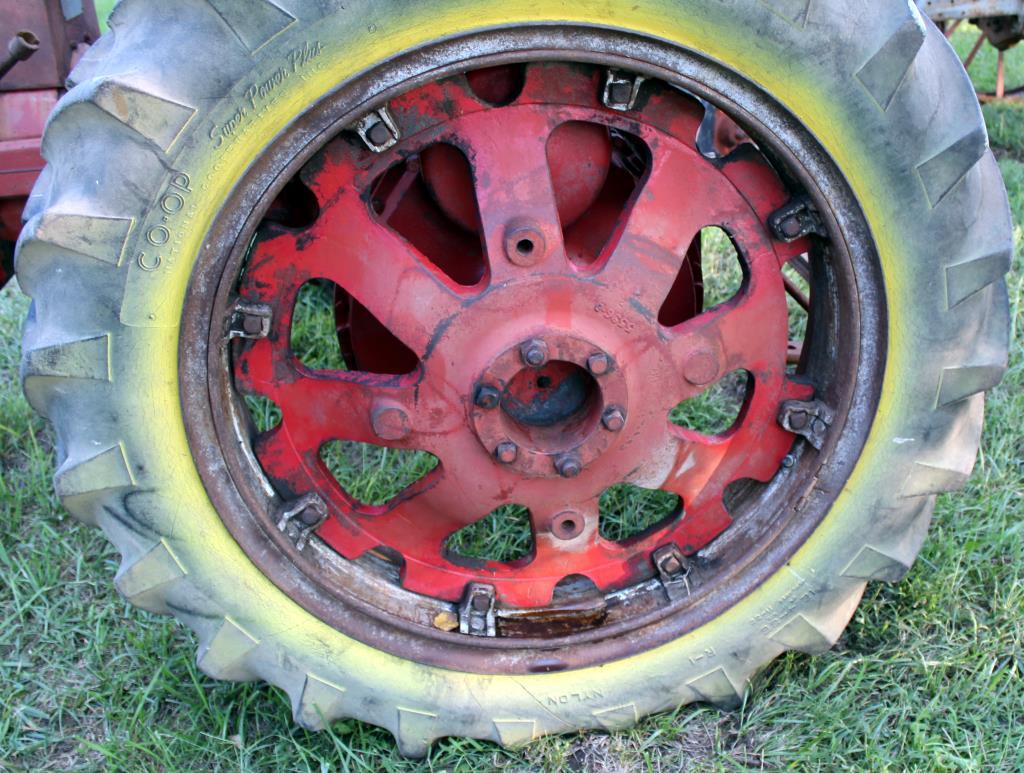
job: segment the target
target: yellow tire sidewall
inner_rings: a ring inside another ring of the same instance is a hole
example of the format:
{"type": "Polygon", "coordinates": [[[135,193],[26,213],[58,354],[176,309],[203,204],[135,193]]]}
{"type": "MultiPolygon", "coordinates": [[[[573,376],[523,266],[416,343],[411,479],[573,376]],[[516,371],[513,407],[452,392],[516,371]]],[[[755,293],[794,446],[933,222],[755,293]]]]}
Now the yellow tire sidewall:
{"type": "MultiPolygon", "coordinates": [[[[813,74],[797,68],[783,50],[751,45],[752,33],[733,3],[638,0],[629,3],[549,0],[430,0],[416,3],[367,3],[362,12],[339,13],[311,26],[299,20],[255,54],[253,71],[232,93],[190,123],[172,149],[173,163],[160,193],[187,179],[186,206],[166,224],[156,199],[150,218],[135,224],[125,258],[129,265],[122,319],[125,328],[112,353],[127,458],[146,467],[140,485],[161,495],[150,498],[150,517],[197,588],[266,650],[267,669],[280,668],[298,675],[310,674],[355,693],[375,695],[380,703],[429,714],[438,706],[461,707],[488,720],[534,723],[537,731],[607,724],[600,717],[640,715],[707,694],[700,689],[723,675],[735,682],[746,676],[732,666],[757,643],[757,660],[765,662],[783,649],[765,638],[822,590],[816,576],[842,556],[865,528],[867,515],[855,504],[871,485],[894,434],[885,417],[900,413],[900,394],[888,387],[861,461],[823,523],[783,570],[709,624],[663,646],[620,661],[578,671],[513,677],[448,671],[404,660],[352,639],[309,614],[258,571],[224,527],[202,484],[185,434],[179,394],[180,315],[193,267],[215,218],[253,160],[300,115],[348,79],[396,55],[431,42],[486,28],[559,22],[620,28],[698,51],[758,83],[804,121],[845,174],[873,227],[884,270],[889,308],[898,307],[911,282],[899,244],[885,238],[891,210],[878,192],[885,174],[868,160],[863,138],[852,136],[813,74]],[[296,69],[291,55],[302,48],[316,54],[296,69]]],[[[900,329],[891,329],[887,369],[898,373],[909,346],[900,329]]]]}

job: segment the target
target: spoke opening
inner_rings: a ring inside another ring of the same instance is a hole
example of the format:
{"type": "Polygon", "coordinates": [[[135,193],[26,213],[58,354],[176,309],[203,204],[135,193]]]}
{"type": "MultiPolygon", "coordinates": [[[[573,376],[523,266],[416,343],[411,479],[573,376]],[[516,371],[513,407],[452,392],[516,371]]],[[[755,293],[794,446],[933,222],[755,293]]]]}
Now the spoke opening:
{"type": "Polygon", "coordinates": [[[426,259],[460,286],[473,286],[479,284],[486,274],[487,263],[484,255],[479,213],[469,161],[461,150],[450,144],[436,143],[423,149],[421,153],[393,166],[377,179],[372,188],[371,205],[379,220],[415,247],[426,259]]]}
{"type": "Polygon", "coordinates": [[[585,122],[569,122],[558,127],[552,134],[548,144],[548,155],[567,254],[571,262],[579,266],[590,266],[607,252],[651,166],[651,151],[641,138],[623,131],[585,122]]]}
{"type": "Polygon", "coordinates": [[[444,552],[453,563],[480,562],[487,561],[510,563],[526,559],[532,555],[534,548],[533,535],[529,509],[519,504],[506,504],[495,509],[485,517],[449,535],[444,544],[444,552]]]}
{"type": "Polygon", "coordinates": [[[670,412],[669,419],[672,424],[711,436],[724,434],[738,422],[742,414],[743,409],[753,392],[753,378],[746,370],[736,370],[715,383],[699,395],[683,401],[670,412]]]}
{"type": "Polygon", "coordinates": [[[799,372],[803,363],[803,355],[806,345],[810,319],[811,299],[810,264],[806,258],[798,258],[783,266],[783,275],[787,291],[787,303],[789,318],[788,326],[789,334],[789,349],[787,354],[788,372],[792,373],[799,372]]]}
{"type": "Polygon", "coordinates": [[[305,367],[317,371],[354,371],[378,374],[403,375],[413,372],[418,366],[419,358],[364,307],[332,280],[316,279],[303,284],[297,295],[291,323],[290,344],[292,353],[305,367]]]}
{"type": "Polygon", "coordinates": [[[502,65],[474,70],[465,74],[470,89],[477,98],[491,106],[498,107],[510,105],[517,100],[522,93],[526,82],[526,64],[518,64],[502,65]]]}
{"type": "Polygon", "coordinates": [[[301,230],[312,226],[320,214],[320,205],[316,196],[300,176],[294,176],[285,186],[271,205],[263,220],[267,222],[275,223],[286,228],[301,230]]]}
{"type": "Polygon", "coordinates": [[[683,514],[683,502],[678,495],[667,491],[642,488],[628,483],[620,483],[606,489],[599,499],[599,532],[602,537],[612,542],[625,542],[662,527],[683,514]]]}
{"type": "Polygon", "coordinates": [[[658,322],[667,327],[672,327],[688,320],[705,310],[719,305],[735,297],[740,291],[748,271],[734,242],[725,230],[717,226],[707,226],[699,232],[687,252],[686,257],[668,295],[659,311],[658,322]]]}
{"type": "Polygon", "coordinates": [[[271,399],[263,395],[247,394],[244,398],[245,405],[255,428],[261,434],[272,430],[281,423],[282,415],[280,407],[271,399]]]}
{"type": "Polygon", "coordinates": [[[290,344],[293,355],[306,367],[312,370],[332,370],[344,371],[351,370],[341,348],[335,305],[335,298],[339,288],[333,281],[318,278],[304,284],[297,294],[292,319],[290,344]]]}
{"type": "Polygon", "coordinates": [[[320,457],[334,478],[349,497],[361,504],[372,507],[387,505],[410,487],[435,470],[440,462],[436,457],[424,451],[388,448],[354,441],[331,441],[321,446],[320,457]]]}

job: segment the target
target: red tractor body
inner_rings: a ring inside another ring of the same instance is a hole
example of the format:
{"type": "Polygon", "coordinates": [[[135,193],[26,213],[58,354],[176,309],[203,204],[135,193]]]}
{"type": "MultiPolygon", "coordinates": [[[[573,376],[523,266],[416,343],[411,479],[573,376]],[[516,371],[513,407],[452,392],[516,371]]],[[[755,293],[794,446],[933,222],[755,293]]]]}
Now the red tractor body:
{"type": "Polygon", "coordinates": [[[13,272],[13,246],[20,232],[22,210],[44,164],[41,154],[41,139],[46,122],[61,93],[71,68],[99,34],[97,15],[91,0],[63,3],[58,0],[6,0],[1,2],[4,24],[0,31],[0,57],[10,69],[0,80],[0,287],[8,280],[13,272]],[[21,60],[17,50],[20,45],[22,56],[29,55],[21,60]]]}

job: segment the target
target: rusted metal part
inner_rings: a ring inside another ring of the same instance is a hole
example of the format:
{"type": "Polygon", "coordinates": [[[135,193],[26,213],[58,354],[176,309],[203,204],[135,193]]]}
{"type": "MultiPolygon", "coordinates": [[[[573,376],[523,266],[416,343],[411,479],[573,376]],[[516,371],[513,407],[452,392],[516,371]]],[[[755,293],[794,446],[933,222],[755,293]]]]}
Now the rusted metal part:
{"type": "Polygon", "coordinates": [[[77,3],[67,3],[67,15],[60,0],[35,0],[31,2],[8,2],[4,4],[4,39],[18,31],[28,31],[38,42],[37,50],[31,58],[21,63],[0,80],[0,92],[63,89],[73,63],[81,53],[99,37],[100,30],[93,1],[87,0],[77,3]]]}
{"type": "Polygon", "coordinates": [[[466,588],[464,598],[459,611],[459,633],[475,636],[486,637],[494,637],[496,633],[495,606],[495,591],[493,587],[485,584],[477,583],[470,583],[466,588]]]}
{"type": "Polygon", "coordinates": [[[609,601],[599,593],[585,593],[571,597],[566,601],[552,606],[532,609],[500,608],[496,610],[497,635],[505,637],[532,638],[546,638],[569,635],[595,629],[607,619],[609,610],[609,601]]]}
{"type": "MultiPolygon", "coordinates": [[[[447,632],[453,602],[410,593],[400,582],[407,565],[371,560],[376,549],[355,560],[345,560],[317,539],[301,554],[274,529],[267,529],[269,500],[261,473],[238,443],[235,387],[226,368],[231,353],[203,332],[222,325],[227,301],[260,216],[287,178],[314,154],[301,138],[353,123],[357,117],[444,72],[436,63],[466,56],[465,41],[443,44],[381,67],[342,89],[300,121],[301,133],[287,133],[254,165],[215,225],[194,275],[184,319],[183,340],[208,343],[182,347],[183,372],[207,371],[210,377],[206,390],[182,381],[187,428],[201,474],[226,523],[245,550],[278,585],[319,618],[362,640],[406,658],[473,671],[527,673],[575,668],[623,656],[667,641],[715,616],[756,587],[788,558],[827,510],[828,497],[813,498],[797,513],[790,504],[790,492],[810,479],[835,492],[857,456],[867,424],[853,416],[845,432],[831,434],[821,454],[797,458],[765,487],[747,487],[745,496],[730,505],[739,525],[705,548],[691,570],[691,596],[668,607],[648,551],[642,551],[649,579],[604,595],[608,610],[599,623],[586,623],[581,615],[560,631],[526,630],[493,637],[473,637],[447,632]]],[[[759,147],[812,192],[832,234],[842,232],[824,262],[829,293],[815,292],[812,305],[824,318],[808,348],[808,370],[816,374],[816,385],[843,416],[871,412],[880,372],[875,352],[885,353],[884,305],[869,235],[849,191],[810,137],[777,106],[731,74],[672,49],[612,32],[578,29],[553,35],[544,28],[487,33],[473,38],[474,66],[489,67],[519,60],[561,57],[641,70],[648,79],[670,82],[736,115],[759,147]],[[722,94],[740,95],[742,107],[722,94]],[[557,52],[571,38],[573,51],[557,52]]],[[[744,157],[744,144],[721,170],[741,191],[748,180],[772,175],[769,166],[744,157]]],[[[498,618],[547,613],[544,606],[518,610],[498,602],[498,618]]],[[[808,245],[776,245],[779,265],[807,251],[808,245]]],[[[416,383],[418,374],[364,379],[368,385],[416,383]]],[[[784,196],[759,210],[760,224],[790,197],[784,196]]],[[[558,596],[548,609],[568,609],[579,598],[558,596]]],[[[691,142],[703,113],[693,111],[691,142]]],[[[623,318],[619,309],[610,309],[608,319],[623,318]]],[[[547,529],[558,512],[541,522],[547,529]]],[[[598,78],[590,94],[601,94],[598,78]]],[[[678,91],[681,104],[691,99],[678,91]]],[[[822,285],[816,269],[814,287],[822,285]]]]}
{"type": "Polygon", "coordinates": [[[690,586],[687,578],[690,571],[690,564],[677,545],[671,544],[660,547],[652,553],[653,564],[657,569],[659,578],[670,601],[677,601],[690,595],[690,586]]]}
{"type": "Polygon", "coordinates": [[[0,79],[7,75],[14,66],[31,58],[38,50],[40,46],[40,40],[30,31],[25,30],[17,33],[8,43],[6,56],[0,62],[0,79]]]}
{"type": "Polygon", "coordinates": [[[806,401],[790,400],[782,404],[779,415],[779,422],[784,429],[804,437],[814,448],[819,450],[824,446],[828,431],[834,420],[834,411],[819,400],[806,401]]]}
{"type": "Polygon", "coordinates": [[[979,19],[997,16],[1003,16],[1024,15],[1024,0],[917,0],[918,7],[935,22],[968,19],[979,19]]]}
{"type": "Polygon", "coordinates": [[[963,22],[968,20],[977,25],[980,31],[975,43],[963,62],[968,72],[986,43],[997,50],[996,86],[992,91],[978,90],[978,97],[983,102],[1021,98],[1024,94],[1024,83],[1008,84],[1006,74],[1006,52],[1024,40],[1024,0],[970,0],[966,2],[930,0],[918,0],[919,7],[944,29],[946,37],[950,38],[963,22]]]}
{"type": "Polygon", "coordinates": [[[819,216],[815,210],[811,201],[805,196],[798,196],[770,216],[768,224],[776,238],[785,242],[795,242],[811,234],[820,235],[825,235],[825,230],[819,216]]]}
{"type": "Polygon", "coordinates": [[[307,494],[297,501],[289,504],[282,508],[277,518],[277,530],[288,535],[294,540],[297,551],[301,552],[305,547],[310,537],[323,523],[329,515],[326,503],[317,494],[307,494]]]}

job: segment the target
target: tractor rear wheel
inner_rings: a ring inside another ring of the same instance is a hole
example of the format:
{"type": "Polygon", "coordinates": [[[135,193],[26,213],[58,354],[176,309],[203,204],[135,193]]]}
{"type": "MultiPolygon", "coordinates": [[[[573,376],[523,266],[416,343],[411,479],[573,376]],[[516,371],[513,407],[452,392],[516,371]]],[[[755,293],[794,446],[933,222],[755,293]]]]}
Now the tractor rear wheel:
{"type": "Polygon", "coordinates": [[[870,580],[898,580],[921,548],[935,496],[965,482],[979,447],[984,391],[997,383],[1007,363],[1008,311],[1004,280],[1012,244],[1008,205],[971,85],[940,32],[909,3],[873,4],[873,25],[849,25],[849,2],[586,2],[462,0],[330,4],[311,0],[191,0],[173,5],[121,0],[107,34],[78,67],[43,144],[50,165],[30,203],[16,269],[34,304],[24,337],[24,392],[59,434],[58,493],[74,515],[103,529],[123,554],[116,587],[138,607],[174,615],[198,634],[200,668],[223,680],[263,679],[288,691],[297,721],[313,729],[350,716],[391,729],[404,753],[418,756],[443,735],[485,738],[509,745],[580,728],[615,729],[692,700],[737,705],[754,673],[786,649],[820,653],[836,642],[870,580]]]}

